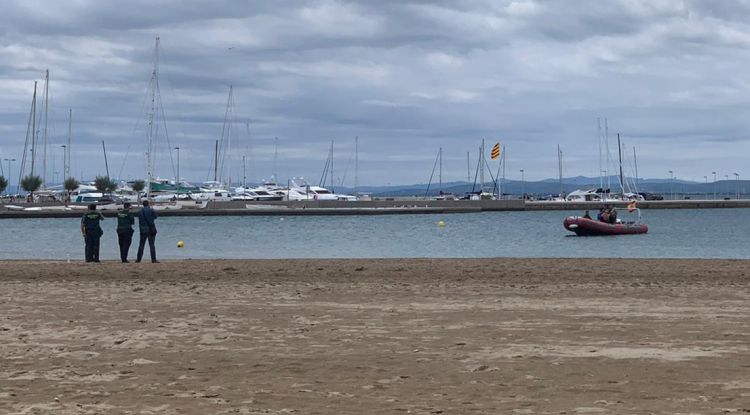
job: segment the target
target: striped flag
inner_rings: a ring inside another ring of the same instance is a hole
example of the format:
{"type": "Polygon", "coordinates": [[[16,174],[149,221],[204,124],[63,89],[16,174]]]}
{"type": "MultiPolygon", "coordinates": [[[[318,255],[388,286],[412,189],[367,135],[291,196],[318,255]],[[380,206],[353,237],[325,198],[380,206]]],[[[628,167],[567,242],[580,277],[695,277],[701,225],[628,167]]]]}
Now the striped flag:
{"type": "Polygon", "coordinates": [[[500,144],[498,141],[492,148],[491,151],[491,159],[494,160],[499,158],[501,153],[501,149],[500,144]]]}

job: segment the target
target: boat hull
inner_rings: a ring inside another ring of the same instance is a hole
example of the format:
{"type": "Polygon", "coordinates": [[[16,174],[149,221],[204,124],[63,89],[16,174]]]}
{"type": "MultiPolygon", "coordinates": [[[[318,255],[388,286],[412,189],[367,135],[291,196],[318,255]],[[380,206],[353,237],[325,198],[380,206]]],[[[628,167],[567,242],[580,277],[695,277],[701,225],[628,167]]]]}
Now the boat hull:
{"type": "Polygon", "coordinates": [[[626,223],[610,224],[595,220],[581,217],[577,217],[571,216],[564,219],[564,226],[566,230],[573,232],[579,236],[596,236],[619,235],[644,234],[648,232],[648,226],[641,223],[626,223]]]}

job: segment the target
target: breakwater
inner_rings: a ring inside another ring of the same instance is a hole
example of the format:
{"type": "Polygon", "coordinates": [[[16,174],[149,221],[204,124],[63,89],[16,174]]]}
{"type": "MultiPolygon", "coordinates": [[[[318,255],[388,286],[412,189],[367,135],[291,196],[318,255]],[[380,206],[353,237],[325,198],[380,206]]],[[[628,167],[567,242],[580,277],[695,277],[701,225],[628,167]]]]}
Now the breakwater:
{"type": "MultiPolygon", "coordinates": [[[[602,202],[563,202],[508,200],[482,200],[478,201],[462,200],[374,200],[370,201],[285,201],[262,202],[254,201],[209,202],[205,208],[198,208],[193,204],[187,203],[162,205],[159,216],[312,216],[335,215],[372,215],[468,213],[494,211],[535,211],[558,210],[572,211],[597,210],[602,206],[602,202]]],[[[63,218],[80,217],[86,207],[71,205],[72,209],[68,210],[61,204],[46,203],[48,204],[26,204],[0,205],[0,218],[63,218]],[[35,210],[22,210],[31,207],[35,210]]],[[[667,201],[645,201],[637,203],[640,209],[707,209],[750,208],[750,200],[671,200],[667,201]]],[[[101,210],[105,216],[113,216],[116,210],[101,210]]],[[[626,202],[615,202],[614,206],[625,207],[626,202]]]]}

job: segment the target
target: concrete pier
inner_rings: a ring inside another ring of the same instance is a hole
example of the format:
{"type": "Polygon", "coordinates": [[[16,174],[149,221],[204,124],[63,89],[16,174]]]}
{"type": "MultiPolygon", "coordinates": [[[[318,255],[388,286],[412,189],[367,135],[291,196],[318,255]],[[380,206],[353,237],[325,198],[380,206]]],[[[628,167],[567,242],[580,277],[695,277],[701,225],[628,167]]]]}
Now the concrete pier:
{"type": "MultiPolygon", "coordinates": [[[[471,213],[491,211],[525,211],[558,210],[572,211],[597,210],[604,204],[597,202],[563,202],[504,200],[483,200],[479,201],[461,200],[373,200],[369,201],[283,201],[263,202],[253,201],[209,202],[207,207],[202,209],[187,205],[179,209],[158,211],[159,216],[310,216],[333,215],[370,215],[471,213]]],[[[67,210],[62,210],[62,204],[26,204],[0,205],[0,218],[66,218],[79,217],[84,213],[83,209],[67,210]],[[43,208],[35,211],[20,210],[12,206],[43,208]]],[[[673,201],[649,201],[637,202],[640,209],[703,209],[726,208],[750,208],[750,200],[675,200],[673,201]]],[[[114,216],[115,210],[102,210],[104,216],[114,216]]],[[[619,208],[627,206],[626,202],[611,203],[619,208]]]]}

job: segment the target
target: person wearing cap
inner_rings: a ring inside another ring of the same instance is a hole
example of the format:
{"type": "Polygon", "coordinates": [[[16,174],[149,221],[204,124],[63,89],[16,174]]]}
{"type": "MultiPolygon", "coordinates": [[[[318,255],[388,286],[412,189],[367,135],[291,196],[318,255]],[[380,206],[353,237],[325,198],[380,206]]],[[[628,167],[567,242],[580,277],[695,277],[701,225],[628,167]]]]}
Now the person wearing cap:
{"type": "Polygon", "coordinates": [[[91,203],[88,207],[88,211],[84,214],[81,220],[81,231],[85,241],[85,262],[100,262],[99,257],[100,241],[103,231],[100,224],[103,219],[102,214],[96,210],[96,205],[91,203]]]}
{"type": "Polygon", "coordinates": [[[123,263],[128,263],[127,256],[132,242],[132,238],[134,233],[133,226],[135,222],[134,214],[130,210],[131,204],[127,202],[123,204],[123,208],[118,211],[117,216],[117,228],[118,242],[120,250],[120,258],[123,263]]]}

